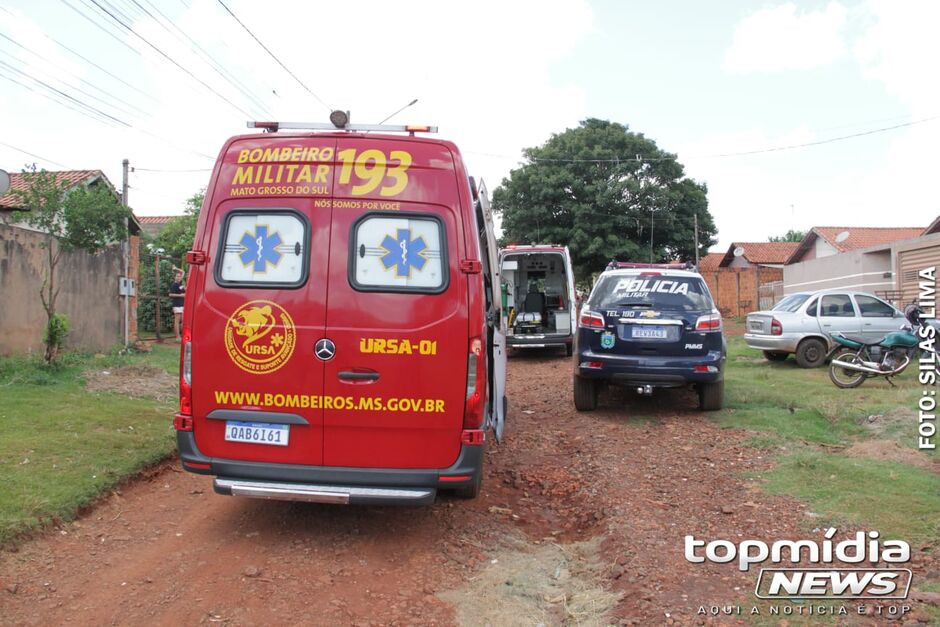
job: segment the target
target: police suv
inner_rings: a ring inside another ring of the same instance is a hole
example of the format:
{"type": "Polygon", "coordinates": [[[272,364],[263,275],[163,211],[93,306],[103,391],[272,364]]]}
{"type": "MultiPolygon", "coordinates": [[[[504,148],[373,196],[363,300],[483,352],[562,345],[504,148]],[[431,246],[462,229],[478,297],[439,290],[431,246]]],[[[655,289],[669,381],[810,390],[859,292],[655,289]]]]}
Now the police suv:
{"type": "Polygon", "coordinates": [[[651,395],[655,388],[673,388],[691,385],[698,391],[700,409],[715,410],[722,408],[724,384],[723,377],[727,351],[722,331],[722,320],[705,282],[699,274],[682,264],[645,264],[612,262],[598,279],[579,316],[573,389],[576,408],[581,412],[596,409],[599,389],[607,383],[635,389],[640,395],[651,395]]]}

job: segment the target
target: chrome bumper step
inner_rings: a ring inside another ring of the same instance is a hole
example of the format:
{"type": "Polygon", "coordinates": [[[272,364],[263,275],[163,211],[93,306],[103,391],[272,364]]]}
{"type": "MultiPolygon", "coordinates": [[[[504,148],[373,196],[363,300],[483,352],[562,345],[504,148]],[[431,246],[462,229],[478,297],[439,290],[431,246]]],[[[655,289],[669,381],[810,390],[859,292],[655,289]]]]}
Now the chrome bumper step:
{"type": "Polygon", "coordinates": [[[435,488],[386,488],[362,486],[336,486],[252,481],[218,478],[214,480],[214,490],[220,494],[264,499],[336,504],[363,503],[378,503],[424,504],[434,500],[436,493],[435,488]]]}

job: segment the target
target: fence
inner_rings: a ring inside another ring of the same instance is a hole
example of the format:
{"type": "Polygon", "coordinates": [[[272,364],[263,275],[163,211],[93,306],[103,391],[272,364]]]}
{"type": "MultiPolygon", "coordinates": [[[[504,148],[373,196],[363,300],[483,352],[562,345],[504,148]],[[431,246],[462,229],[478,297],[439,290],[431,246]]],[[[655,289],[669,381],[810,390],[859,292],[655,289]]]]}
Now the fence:
{"type": "Polygon", "coordinates": [[[772,309],[774,305],[782,299],[783,295],[783,281],[774,281],[769,283],[763,284],[758,286],[759,302],[759,309],[764,310],[772,309]]]}
{"type": "Polygon", "coordinates": [[[169,294],[175,269],[182,267],[182,260],[169,257],[140,246],[140,270],[139,301],[137,318],[139,339],[160,341],[173,338],[173,317],[171,300],[169,294]]]}

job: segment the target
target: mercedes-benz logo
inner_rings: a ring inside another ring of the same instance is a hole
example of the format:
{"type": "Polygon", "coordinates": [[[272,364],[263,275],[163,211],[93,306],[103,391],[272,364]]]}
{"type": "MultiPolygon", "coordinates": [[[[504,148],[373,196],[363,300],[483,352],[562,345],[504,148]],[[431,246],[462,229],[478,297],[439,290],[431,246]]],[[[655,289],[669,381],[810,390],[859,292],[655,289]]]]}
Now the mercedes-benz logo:
{"type": "Polygon", "coordinates": [[[335,344],[330,340],[325,338],[319,340],[315,345],[314,352],[317,358],[323,361],[329,361],[335,355],[336,349],[335,344]]]}

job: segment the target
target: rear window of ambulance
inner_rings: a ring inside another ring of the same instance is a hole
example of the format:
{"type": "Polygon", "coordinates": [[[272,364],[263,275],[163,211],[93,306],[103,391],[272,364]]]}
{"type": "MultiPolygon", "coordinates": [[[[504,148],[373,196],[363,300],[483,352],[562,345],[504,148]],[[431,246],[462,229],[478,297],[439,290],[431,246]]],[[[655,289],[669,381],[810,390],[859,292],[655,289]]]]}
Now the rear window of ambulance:
{"type": "Polygon", "coordinates": [[[267,210],[239,209],[228,213],[222,227],[220,258],[216,266],[217,282],[225,286],[264,286],[295,287],[303,284],[307,276],[307,244],[309,237],[309,226],[306,218],[300,213],[290,210],[267,210]]]}
{"type": "Polygon", "coordinates": [[[440,219],[429,214],[407,213],[374,213],[364,215],[352,227],[350,246],[349,279],[353,287],[361,291],[416,292],[437,293],[446,290],[448,278],[447,246],[444,226],[440,219]]]}

